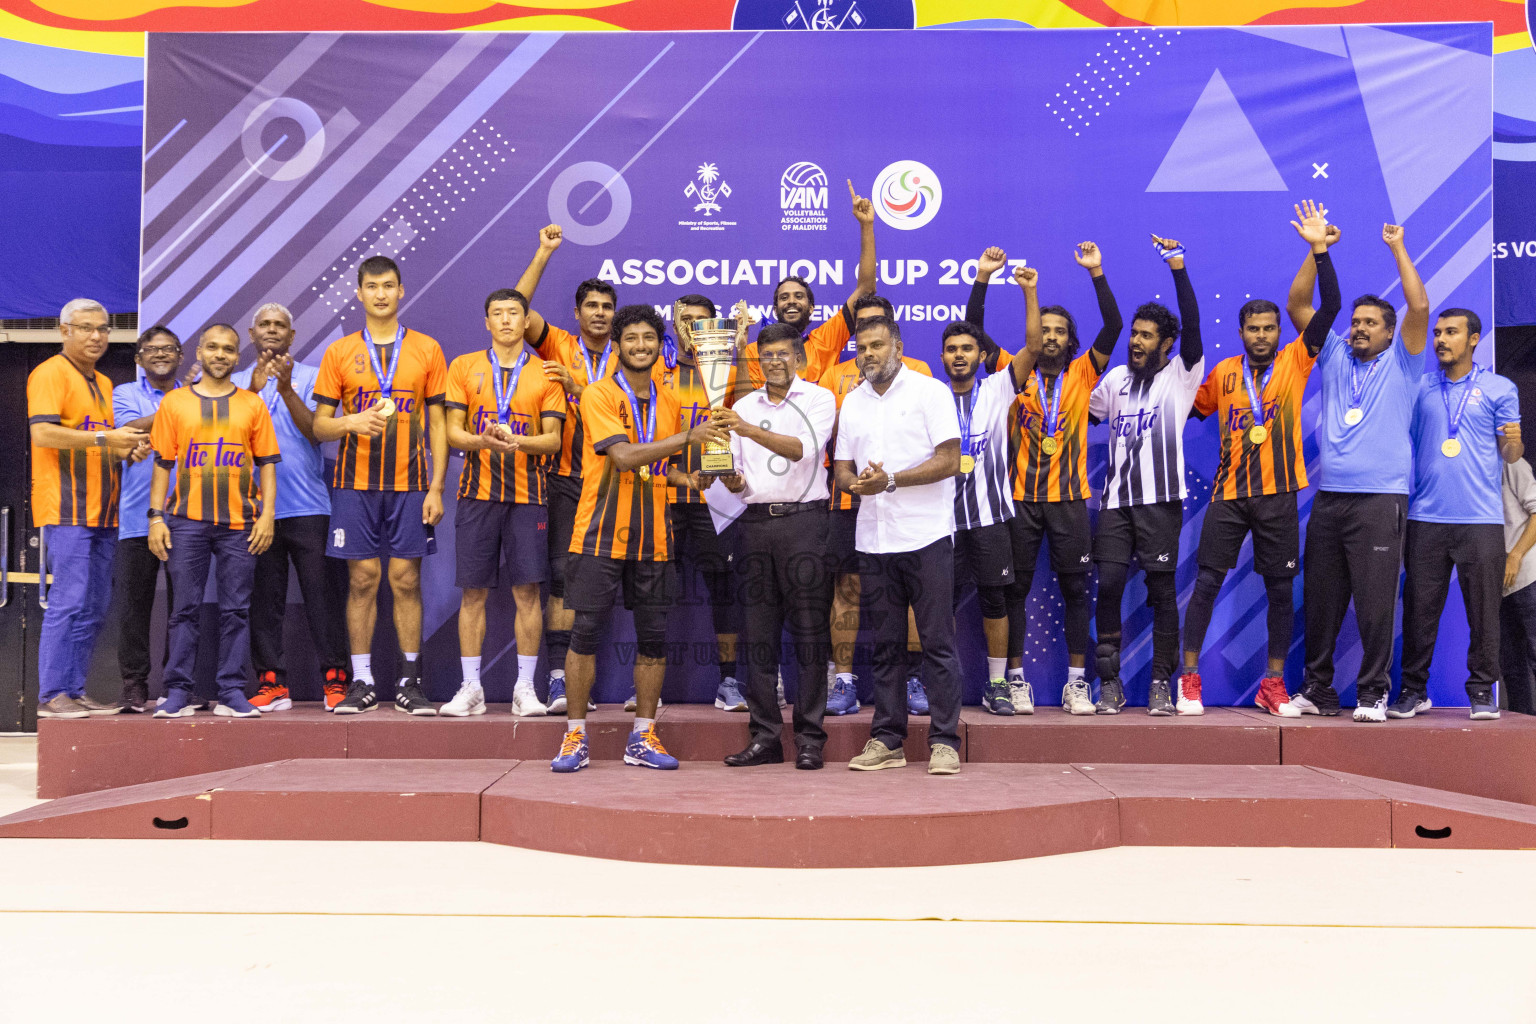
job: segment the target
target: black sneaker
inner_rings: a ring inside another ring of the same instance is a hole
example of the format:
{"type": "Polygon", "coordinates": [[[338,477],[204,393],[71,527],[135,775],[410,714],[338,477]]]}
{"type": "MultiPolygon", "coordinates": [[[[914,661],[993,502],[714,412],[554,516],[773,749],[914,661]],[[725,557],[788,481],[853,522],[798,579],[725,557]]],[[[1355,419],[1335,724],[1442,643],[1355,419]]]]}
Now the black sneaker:
{"type": "Polygon", "coordinates": [[[1171,695],[1171,690],[1169,682],[1165,680],[1153,680],[1150,685],[1147,712],[1149,716],[1164,717],[1174,716],[1176,710],[1171,695]]]}
{"type": "Polygon", "coordinates": [[[1330,686],[1308,686],[1292,697],[1290,703],[1304,715],[1337,716],[1341,711],[1337,692],[1330,686]]]}
{"type": "Polygon", "coordinates": [[[130,713],[145,713],[149,708],[148,688],[146,683],[134,683],[128,682],[123,685],[121,702],[124,710],[130,713]]]}
{"type": "Polygon", "coordinates": [[[374,687],[370,682],[355,681],[350,684],[346,698],[333,711],[337,714],[359,714],[375,710],[378,705],[378,699],[374,687]]]}
{"type": "MultiPolygon", "coordinates": [[[[397,684],[394,705],[397,711],[419,716],[437,716],[437,707],[426,699],[421,689],[419,679],[414,677],[405,677],[397,684]]],[[[344,701],[342,707],[346,707],[344,701]]],[[[339,706],[338,711],[343,710],[339,706]]]]}
{"type": "Polygon", "coordinates": [[[1101,681],[1100,698],[1095,707],[1095,713],[1106,715],[1118,714],[1125,705],[1125,699],[1121,681],[1117,679],[1106,679],[1101,681]]]}
{"type": "Polygon", "coordinates": [[[1470,709],[1470,719],[1475,720],[1496,720],[1500,718],[1500,711],[1493,687],[1489,686],[1469,686],[1467,690],[1469,695],[1470,709]]]}
{"type": "Polygon", "coordinates": [[[1387,717],[1393,719],[1408,719],[1432,709],[1432,702],[1426,695],[1404,690],[1400,694],[1396,701],[1390,704],[1386,710],[1387,717]]]}

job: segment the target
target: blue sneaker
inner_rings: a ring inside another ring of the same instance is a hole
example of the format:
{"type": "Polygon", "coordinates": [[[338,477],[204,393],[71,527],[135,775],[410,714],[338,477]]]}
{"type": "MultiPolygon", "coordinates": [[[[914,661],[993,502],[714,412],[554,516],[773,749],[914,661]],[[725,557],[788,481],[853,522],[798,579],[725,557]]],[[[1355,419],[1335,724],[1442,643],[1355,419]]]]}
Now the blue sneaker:
{"type": "Polygon", "coordinates": [[[736,679],[732,677],[725,677],[720,684],[714,704],[717,709],[733,712],[743,712],[747,710],[747,704],[736,679]]]}
{"type": "MultiPolygon", "coordinates": [[[[549,677],[548,698],[545,702],[547,714],[552,715],[564,714],[567,710],[566,682],[563,675],[557,676],[549,677]]],[[[596,710],[596,704],[589,698],[586,709],[590,712],[596,710]]]]}
{"type": "Polygon", "coordinates": [[[928,715],[930,711],[929,702],[923,684],[914,676],[907,681],[907,702],[909,715],[928,715]]]}
{"type": "Polygon", "coordinates": [[[653,725],[643,731],[632,731],[628,738],[623,759],[626,764],[664,770],[676,770],[679,766],[679,761],[668,753],[662,745],[653,725]]]}
{"type": "Polygon", "coordinates": [[[565,734],[559,754],[551,761],[551,771],[558,773],[574,773],[589,764],[589,750],[585,730],[568,730],[565,734]]]}
{"type": "Polygon", "coordinates": [[[174,718],[193,716],[196,710],[189,690],[172,686],[168,691],[166,697],[157,706],[153,718],[174,718]]]}
{"type": "Polygon", "coordinates": [[[220,693],[218,704],[214,707],[213,712],[216,716],[240,718],[258,718],[262,715],[260,709],[251,704],[242,691],[236,688],[220,693]]]}
{"type": "Polygon", "coordinates": [[[857,712],[860,708],[854,681],[844,681],[839,679],[834,681],[829,689],[825,713],[829,715],[840,716],[857,712]]]}
{"type": "Polygon", "coordinates": [[[1496,720],[1500,718],[1500,711],[1496,688],[1492,686],[1480,686],[1476,687],[1468,687],[1471,720],[1496,720]]]}

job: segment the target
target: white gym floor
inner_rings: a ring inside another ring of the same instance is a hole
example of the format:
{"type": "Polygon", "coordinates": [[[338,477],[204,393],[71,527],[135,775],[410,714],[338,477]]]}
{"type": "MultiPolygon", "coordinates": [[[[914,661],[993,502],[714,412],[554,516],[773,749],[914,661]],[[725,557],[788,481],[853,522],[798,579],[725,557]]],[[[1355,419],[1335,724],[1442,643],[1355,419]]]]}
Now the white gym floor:
{"type": "MultiPolygon", "coordinates": [[[[203,1022],[588,1021],[1117,1021],[1350,1021],[1536,1021],[1536,852],[1173,848],[1124,848],[1014,862],[941,868],[802,870],[677,867],[588,859],[481,844],[0,840],[0,1021],[199,1021],[203,1022]]],[[[35,804],[36,740],[0,740],[0,815],[35,804]]]]}

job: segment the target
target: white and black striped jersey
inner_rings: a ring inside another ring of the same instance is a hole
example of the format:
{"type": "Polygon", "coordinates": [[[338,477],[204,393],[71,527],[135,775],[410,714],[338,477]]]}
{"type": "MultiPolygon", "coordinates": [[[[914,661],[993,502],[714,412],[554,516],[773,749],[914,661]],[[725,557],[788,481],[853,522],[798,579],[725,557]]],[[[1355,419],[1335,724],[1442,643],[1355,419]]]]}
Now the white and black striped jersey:
{"type": "Polygon", "coordinates": [[[1186,492],[1182,431],[1204,376],[1204,357],[1188,367],[1177,352],[1150,381],[1136,376],[1127,365],[1116,366],[1104,375],[1090,396],[1089,415],[1109,426],[1111,435],[1102,508],[1114,508],[1184,499],[1186,492]]]}
{"type": "Polygon", "coordinates": [[[1005,522],[1013,517],[1012,488],[1009,476],[1008,429],[1016,394],[1012,372],[1004,369],[976,382],[966,393],[954,393],[957,415],[961,424],[962,472],[956,479],[954,506],[957,529],[964,530],[1005,522]],[[975,461],[970,473],[964,472],[967,454],[975,461]],[[965,435],[968,415],[970,436],[965,435]]]}

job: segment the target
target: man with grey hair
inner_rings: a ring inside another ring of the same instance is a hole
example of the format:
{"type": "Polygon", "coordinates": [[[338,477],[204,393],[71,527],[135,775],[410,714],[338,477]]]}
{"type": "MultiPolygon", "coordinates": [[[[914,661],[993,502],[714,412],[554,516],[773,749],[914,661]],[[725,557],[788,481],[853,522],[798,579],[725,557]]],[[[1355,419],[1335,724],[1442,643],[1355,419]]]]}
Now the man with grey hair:
{"type": "Polygon", "coordinates": [[[292,708],[292,699],[284,656],[283,627],[286,612],[290,562],[298,579],[311,636],[323,676],[323,694],[326,710],[332,710],[345,697],[349,681],[347,642],[342,615],[346,594],[336,583],[325,548],[331,503],[322,454],[312,432],[318,368],[296,363],[289,352],[295,334],[289,309],[272,301],[256,310],[248,334],[256,353],[255,363],[230,378],[239,386],[257,393],[268,407],[283,458],[277,465],[278,482],[273,544],[257,558],[250,609],[252,662],[259,686],[250,703],[264,713],[292,708]]]}

